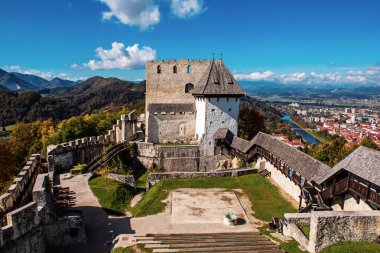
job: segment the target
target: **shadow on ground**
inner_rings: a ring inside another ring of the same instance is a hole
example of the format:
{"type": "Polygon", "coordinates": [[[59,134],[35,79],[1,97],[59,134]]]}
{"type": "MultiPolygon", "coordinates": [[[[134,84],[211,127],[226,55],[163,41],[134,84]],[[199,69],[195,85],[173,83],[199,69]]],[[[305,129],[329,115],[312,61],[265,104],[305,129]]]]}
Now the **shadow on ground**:
{"type": "Polygon", "coordinates": [[[125,216],[119,217],[108,217],[104,209],[100,207],[88,206],[82,206],[69,209],[70,210],[80,210],[82,211],[85,224],[85,228],[87,239],[87,243],[83,244],[72,245],[65,247],[58,247],[50,248],[46,251],[49,253],[85,253],[89,252],[94,253],[104,253],[109,252],[112,248],[112,240],[119,234],[134,234],[135,232],[131,227],[130,222],[130,218],[125,216]]]}

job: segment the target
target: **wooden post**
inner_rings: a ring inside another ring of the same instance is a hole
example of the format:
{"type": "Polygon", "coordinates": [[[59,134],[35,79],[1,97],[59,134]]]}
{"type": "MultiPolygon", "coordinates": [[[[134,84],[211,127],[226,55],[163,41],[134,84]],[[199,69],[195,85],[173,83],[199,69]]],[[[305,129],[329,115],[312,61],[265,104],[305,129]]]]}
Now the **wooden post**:
{"type": "Polygon", "coordinates": [[[331,197],[334,197],[335,196],[335,192],[336,178],[334,178],[333,181],[333,186],[332,190],[331,197]]]}
{"type": "Polygon", "coordinates": [[[369,197],[370,191],[371,182],[367,182],[367,188],[366,197],[366,201],[367,201],[369,197]]]}

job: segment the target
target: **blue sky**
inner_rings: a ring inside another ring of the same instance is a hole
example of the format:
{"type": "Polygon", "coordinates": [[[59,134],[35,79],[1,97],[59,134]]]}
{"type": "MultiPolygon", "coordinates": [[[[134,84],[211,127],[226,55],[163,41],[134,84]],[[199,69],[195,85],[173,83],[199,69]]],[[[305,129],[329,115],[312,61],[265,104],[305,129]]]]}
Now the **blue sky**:
{"type": "Polygon", "coordinates": [[[181,58],[200,59],[211,58],[213,52],[218,54],[223,51],[223,59],[239,80],[276,81],[287,83],[380,83],[380,0],[374,0],[207,0],[53,0],[0,0],[0,67],[10,71],[17,71],[36,74],[49,78],[56,76],[71,78],[91,77],[95,75],[120,77],[128,80],[145,79],[144,61],[148,59],[177,59],[181,58]]]}

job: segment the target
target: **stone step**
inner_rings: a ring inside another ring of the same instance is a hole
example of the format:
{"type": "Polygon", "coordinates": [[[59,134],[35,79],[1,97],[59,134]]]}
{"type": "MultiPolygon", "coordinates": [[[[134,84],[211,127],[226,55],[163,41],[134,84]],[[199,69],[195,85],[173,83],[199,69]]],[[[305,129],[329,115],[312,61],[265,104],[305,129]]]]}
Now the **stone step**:
{"type": "MultiPolygon", "coordinates": [[[[237,238],[235,239],[241,238],[250,239],[261,238],[265,238],[264,236],[260,235],[227,235],[223,236],[211,235],[203,235],[199,236],[150,236],[146,238],[153,238],[157,240],[171,239],[175,238],[173,239],[222,239],[237,238]]],[[[141,239],[144,237],[137,237],[137,239],[141,239]]]]}
{"type": "MultiPolygon", "coordinates": [[[[258,232],[245,232],[235,233],[228,232],[224,233],[198,233],[200,234],[192,233],[185,233],[167,234],[152,234],[150,233],[145,235],[148,237],[152,237],[152,236],[156,237],[161,236],[195,236],[212,235],[222,236],[224,235],[228,236],[235,235],[262,235],[258,232]]],[[[140,236],[142,235],[138,235],[136,236],[140,236]]]]}
{"type": "MultiPolygon", "coordinates": [[[[285,251],[280,249],[274,250],[243,250],[235,249],[231,251],[219,251],[217,250],[212,252],[219,253],[285,253],[285,251]]],[[[186,252],[175,249],[154,249],[153,252],[156,253],[177,253],[182,252],[186,253],[186,252]]]]}
{"type": "MultiPolygon", "coordinates": [[[[272,242],[268,241],[264,241],[262,242],[258,242],[254,243],[250,242],[225,242],[209,243],[205,242],[195,243],[188,243],[170,244],[166,244],[164,245],[169,245],[169,248],[192,248],[197,247],[201,248],[208,247],[221,247],[234,246],[238,247],[243,246],[259,246],[264,247],[271,246],[275,245],[272,242]]],[[[150,245],[154,245],[156,244],[152,244],[150,245]]]]}
{"type": "Polygon", "coordinates": [[[175,248],[177,249],[171,248],[153,248],[153,252],[181,252],[185,253],[214,252],[228,252],[232,253],[244,251],[247,252],[268,253],[279,252],[277,253],[281,253],[285,252],[281,250],[276,246],[269,247],[265,248],[262,248],[254,246],[233,246],[229,247],[223,247],[201,248],[175,248]]]}
{"type": "Polygon", "coordinates": [[[174,238],[155,240],[157,239],[151,240],[147,240],[141,239],[135,240],[139,243],[146,243],[144,244],[151,243],[173,244],[176,243],[187,243],[192,242],[190,243],[204,242],[208,243],[227,242],[246,242],[248,241],[252,243],[259,242],[263,242],[270,241],[266,238],[264,237],[262,238],[254,238],[250,239],[242,238],[218,238],[208,239],[210,238],[204,239],[198,239],[194,238],[189,240],[181,239],[172,239],[174,238]]]}

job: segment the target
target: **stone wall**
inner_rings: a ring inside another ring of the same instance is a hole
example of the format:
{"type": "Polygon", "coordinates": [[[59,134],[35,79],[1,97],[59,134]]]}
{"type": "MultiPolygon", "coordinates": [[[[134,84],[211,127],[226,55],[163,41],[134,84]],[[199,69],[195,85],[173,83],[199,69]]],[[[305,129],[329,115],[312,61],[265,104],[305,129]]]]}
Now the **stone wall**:
{"type": "Polygon", "coordinates": [[[324,248],[335,243],[346,241],[377,241],[380,236],[380,211],[370,210],[372,211],[313,211],[309,214],[303,214],[299,213],[291,214],[284,214],[284,235],[291,236],[303,245],[305,244],[305,239],[300,235],[298,226],[310,224],[310,233],[307,247],[306,247],[309,252],[319,252],[324,248]]]}
{"type": "Polygon", "coordinates": [[[137,133],[139,129],[137,129],[137,117],[135,111],[133,111],[127,115],[122,115],[120,120],[113,126],[112,130],[109,130],[107,135],[87,137],[56,145],[49,145],[47,148],[49,170],[54,170],[54,166],[60,166],[66,170],[68,170],[77,164],[82,163],[86,164],[93,160],[94,157],[102,152],[103,148],[116,143],[121,143],[133,140],[137,138],[137,133]]]}
{"type": "MultiPolygon", "coordinates": [[[[301,192],[301,188],[297,185],[289,178],[283,174],[277,169],[268,161],[265,158],[259,157],[255,166],[255,168],[259,169],[263,169],[264,168],[270,172],[271,173],[270,177],[280,186],[280,188],[290,195],[293,199],[299,203],[300,199],[301,192]]],[[[302,202],[303,206],[306,204],[302,202]]]]}
{"type": "Polygon", "coordinates": [[[113,173],[109,173],[107,176],[107,178],[109,178],[123,183],[124,184],[128,185],[135,189],[136,189],[136,182],[135,178],[131,175],[122,175],[113,173]]]}
{"type": "Polygon", "coordinates": [[[211,172],[178,172],[156,173],[150,173],[147,179],[147,189],[149,190],[150,187],[154,185],[160,181],[164,179],[169,179],[192,178],[203,178],[220,177],[224,177],[239,176],[257,173],[257,169],[247,168],[242,168],[244,169],[239,169],[227,170],[211,172]]]}
{"type": "Polygon", "coordinates": [[[168,111],[168,112],[153,113],[149,112],[147,113],[148,117],[149,126],[147,129],[147,141],[155,143],[164,143],[178,141],[183,141],[188,143],[194,140],[195,132],[195,112],[172,112],[168,111]]]}
{"type": "Polygon", "coordinates": [[[22,199],[29,195],[35,179],[39,171],[41,161],[40,155],[34,154],[36,155],[32,155],[20,172],[16,177],[13,182],[13,183],[9,188],[6,193],[2,194],[0,197],[0,213],[6,213],[15,208],[17,203],[22,203],[21,198],[22,199]]]}
{"type": "Polygon", "coordinates": [[[340,205],[341,203],[340,199],[338,199],[334,200],[331,206],[334,211],[343,211],[341,210],[348,211],[358,211],[373,210],[363,199],[359,198],[358,201],[350,194],[346,194],[343,198],[343,204],[342,206],[340,205]],[[343,210],[342,208],[343,206],[343,210]]]}

